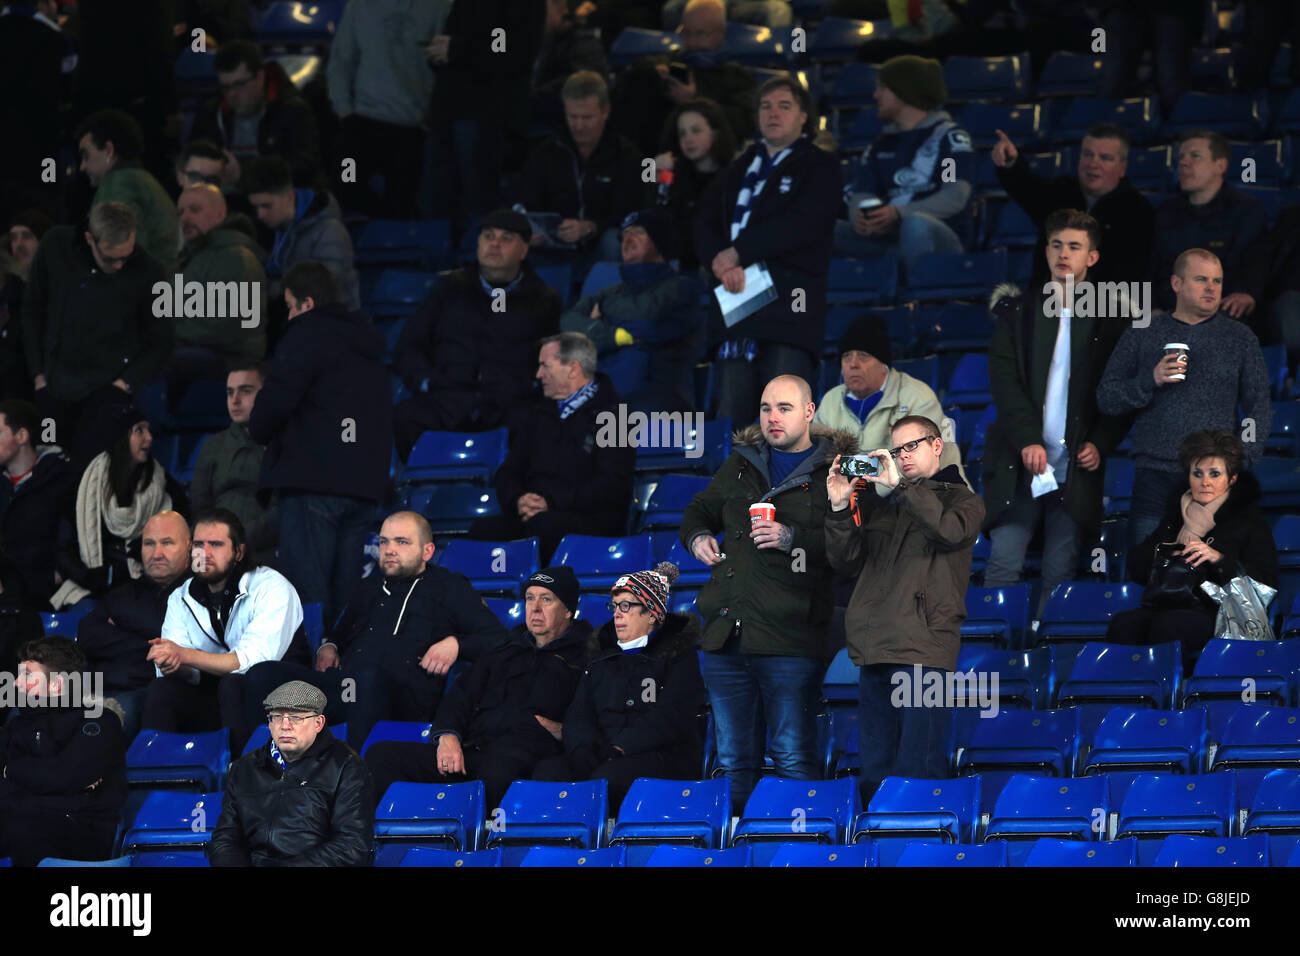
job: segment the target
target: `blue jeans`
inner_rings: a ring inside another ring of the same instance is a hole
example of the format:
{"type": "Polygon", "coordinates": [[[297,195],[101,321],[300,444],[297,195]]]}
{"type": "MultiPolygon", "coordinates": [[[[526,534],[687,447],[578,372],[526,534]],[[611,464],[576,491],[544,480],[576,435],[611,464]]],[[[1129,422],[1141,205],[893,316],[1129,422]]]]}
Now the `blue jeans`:
{"type": "Polygon", "coordinates": [[[1034,618],[1040,620],[1052,590],[1059,583],[1073,579],[1075,575],[1082,532],[1063,504],[1064,487],[1038,498],[1032,498],[1027,473],[1009,510],[1003,514],[998,524],[990,530],[991,550],[984,576],[984,587],[1007,587],[1019,583],[1026,552],[1040,519],[1043,523],[1042,589],[1034,618]]]}
{"type": "Polygon", "coordinates": [[[926,213],[915,213],[902,219],[898,233],[886,236],[859,236],[847,220],[838,220],[835,225],[833,253],[836,257],[871,258],[891,253],[898,253],[906,264],[921,255],[934,252],[960,253],[964,251],[962,241],[955,231],[944,221],[926,213]]]}
{"type": "Polygon", "coordinates": [[[1188,483],[1187,476],[1180,471],[1170,472],[1138,467],[1135,471],[1128,525],[1128,546],[1130,550],[1153,533],[1160,524],[1170,500],[1176,491],[1186,490],[1188,483]]]}
{"type": "Polygon", "coordinates": [[[340,610],[350,601],[361,578],[365,538],[375,521],[375,502],[347,496],[307,494],[290,492],[280,498],[280,533],[277,565],[282,574],[293,584],[304,604],[319,602],[323,608],[323,619],[329,626],[340,610]]]}
{"type": "MultiPolygon", "coordinates": [[[[950,725],[951,707],[912,706],[913,700],[921,700],[921,688],[913,689],[915,672],[913,666],[884,663],[860,667],[859,687],[859,751],[861,766],[861,784],[866,800],[887,776],[899,776],[940,779],[949,777],[948,729],[950,725]],[[897,692],[907,691],[898,707],[894,702],[896,673],[906,679],[897,692]]],[[[943,677],[946,690],[946,670],[922,666],[921,675],[936,673],[943,677]]]]}
{"type": "Polygon", "coordinates": [[[733,808],[743,808],[764,767],[764,726],[771,731],[770,753],[779,776],[800,779],[819,779],[816,722],[825,663],[818,658],[751,654],[725,650],[701,653],[701,672],[708,690],[715,723],[719,764],[726,772],[731,785],[733,808]]]}

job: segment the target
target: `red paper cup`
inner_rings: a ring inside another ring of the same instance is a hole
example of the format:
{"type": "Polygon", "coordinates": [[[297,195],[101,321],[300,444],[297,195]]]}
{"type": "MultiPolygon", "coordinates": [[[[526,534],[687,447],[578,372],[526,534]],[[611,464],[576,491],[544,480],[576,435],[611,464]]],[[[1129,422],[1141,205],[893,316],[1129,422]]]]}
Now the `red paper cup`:
{"type": "Polygon", "coordinates": [[[775,505],[769,502],[758,502],[750,506],[749,511],[751,519],[751,525],[759,521],[775,521],[775,505]]]}

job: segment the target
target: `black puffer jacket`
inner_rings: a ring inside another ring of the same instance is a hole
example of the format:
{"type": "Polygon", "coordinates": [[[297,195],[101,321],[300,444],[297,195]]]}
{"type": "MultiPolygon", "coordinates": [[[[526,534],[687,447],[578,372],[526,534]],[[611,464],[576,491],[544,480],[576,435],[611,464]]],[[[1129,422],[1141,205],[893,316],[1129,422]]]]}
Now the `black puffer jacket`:
{"type": "Polygon", "coordinates": [[[620,748],[626,757],[659,751],[694,767],[702,756],[697,718],[706,696],[697,654],[702,631],[695,615],[670,614],[640,652],[623,652],[618,646],[612,621],[605,624],[589,643],[591,658],[564,720],[563,744],[574,770],[589,772],[608,759],[620,756],[614,748],[620,748]]]}
{"type": "Polygon", "coordinates": [[[80,820],[105,822],[114,820],[126,800],[125,742],[120,721],[114,713],[106,711],[94,719],[83,716],[83,707],[24,707],[0,732],[0,752],[3,756],[4,773],[0,783],[0,812],[46,813],[53,816],[76,815],[80,820]]]}
{"type": "Polygon", "coordinates": [[[522,623],[511,630],[509,641],[491,651],[451,687],[439,708],[435,725],[436,734],[454,733],[466,748],[482,748],[493,742],[508,737],[545,755],[555,752],[555,741],[536,719],[536,714],[561,723],[577,688],[587,658],[592,629],[587,621],[573,621],[566,633],[541,648],[522,623]]]}
{"type": "Polygon", "coordinates": [[[149,648],[148,641],[160,636],[170,593],[187,579],[184,574],[168,586],[160,586],[146,576],[125,583],[109,592],[97,607],[81,620],[78,627],[77,642],[86,657],[88,671],[103,671],[106,691],[110,693],[146,687],[155,677],[154,665],[146,659],[149,648]]]}
{"type": "Polygon", "coordinates": [[[303,756],[283,771],[271,756],[269,743],[239,758],[232,766],[226,782],[222,811],[207,852],[212,866],[370,866],[375,802],[370,774],[361,758],[326,727],[303,756]]]}
{"type": "Polygon", "coordinates": [[[0,551],[13,567],[13,575],[6,575],[6,584],[18,583],[17,602],[43,610],[49,609],[48,600],[56,589],[54,574],[61,569],[66,577],[75,553],[75,532],[70,523],[77,487],[77,477],[67,457],[58,446],[39,446],[37,461],[28,477],[16,487],[8,479],[0,483],[0,551]],[[68,535],[74,536],[69,545],[68,535]]]}

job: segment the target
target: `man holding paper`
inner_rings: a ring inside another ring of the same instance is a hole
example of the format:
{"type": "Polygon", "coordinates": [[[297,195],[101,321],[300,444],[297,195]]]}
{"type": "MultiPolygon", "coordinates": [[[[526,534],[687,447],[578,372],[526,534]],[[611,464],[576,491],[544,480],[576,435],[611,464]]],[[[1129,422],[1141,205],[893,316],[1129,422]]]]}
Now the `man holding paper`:
{"type": "MultiPolygon", "coordinates": [[[[1101,227],[1093,217],[1076,210],[1056,210],[1045,222],[1047,260],[1051,278],[1041,289],[1022,294],[1014,285],[998,285],[989,303],[996,322],[988,357],[990,383],[998,418],[987,427],[982,489],[987,511],[985,525],[992,547],[983,583],[988,588],[1017,584],[1027,549],[1040,519],[1044,524],[1042,590],[1035,616],[1038,621],[1055,584],[1073,579],[1084,532],[1097,530],[1102,516],[1103,460],[1126,435],[1131,419],[1102,415],[1096,405],[1096,387],[1119,337],[1131,318],[1127,315],[1099,315],[1095,296],[1082,296],[1090,268],[1098,261],[1101,227]]],[[[1120,296],[1120,310],[1131,310],[1126,297],[1120,296]]]]}
{"type": "Polygon", "coordinates": [[[714,327],[717,348],[717,415],[731,417],[737,425],[751,421],[764,384],[780,374],[792,374],[812,381],[823,337],[827,278],[839,201],[840,170],[836,157],[817,148],[805,134],[811,111],[810,95],[796,79],[782,74],[769,79],[759,90],[758,123],[761,139],[718,174],[700,202],[695,229],[697,254],[715,276],[723,328],[714,327]]]}

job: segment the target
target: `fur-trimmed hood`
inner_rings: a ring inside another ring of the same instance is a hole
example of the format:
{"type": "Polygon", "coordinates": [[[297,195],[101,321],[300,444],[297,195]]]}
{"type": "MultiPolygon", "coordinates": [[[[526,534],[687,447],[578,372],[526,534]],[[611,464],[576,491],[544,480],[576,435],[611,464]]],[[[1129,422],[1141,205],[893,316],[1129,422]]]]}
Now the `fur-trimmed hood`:
{"type": "MultiPolygon", "coordinates": [[[[1025,292],[1014,283],[1007,282],[996,285],[989,298],[989,309],[996,314],[1017,300],[1023,300],[1027,305],[1033,295],[1029,292],[1025,292]]],[[[1110,318],[1124,317],[1133,319],[1142,318],[1142,310],[1131,302],[1126,282],[1102,280],[1096,284],[1114,290],[1117,316],[1106,316],[1110,318]]],[[[1100,294],[1093,288],[1094,303],[1100,301],[1100,294]]],[[[1040,291],[1037,296],[1040,303],[1048,297],[1040,291]]],[[[1084,283],[1080,283],[1076,287],[1076,296],[1080,295],[1078,290],[1084,283]]],[[[1095,318],[1098,307],[1095,304],[1092,311],[1095,318]]]]}
{"type": "MultiPolygon", "coordinates": [[[[693,651],[699,647],[701,638],[701,626],[697,615],[670,613],[659,627],[651,635],[648,643],[642,652],[647,656],[669,660],[687,651],[693,651]]],[[[618,646],[612,619],[588,637],[589,667],[606,658],[621,658],[622,652],[618,646]]]]}
{"type": "MultiPolygon", "coordinates": [[[[850,455],[858,452],[858,436],[848,431],[834,429],[814,421],[810,427],[810,436],[814,441],[825,438],[831,441],[832,455],[850,455]]],[[[756,448],[760,448],[765,442],[761,427],[757,424],[751,424],[733,432],[732,440],[733,445],[756,448]]]]}

